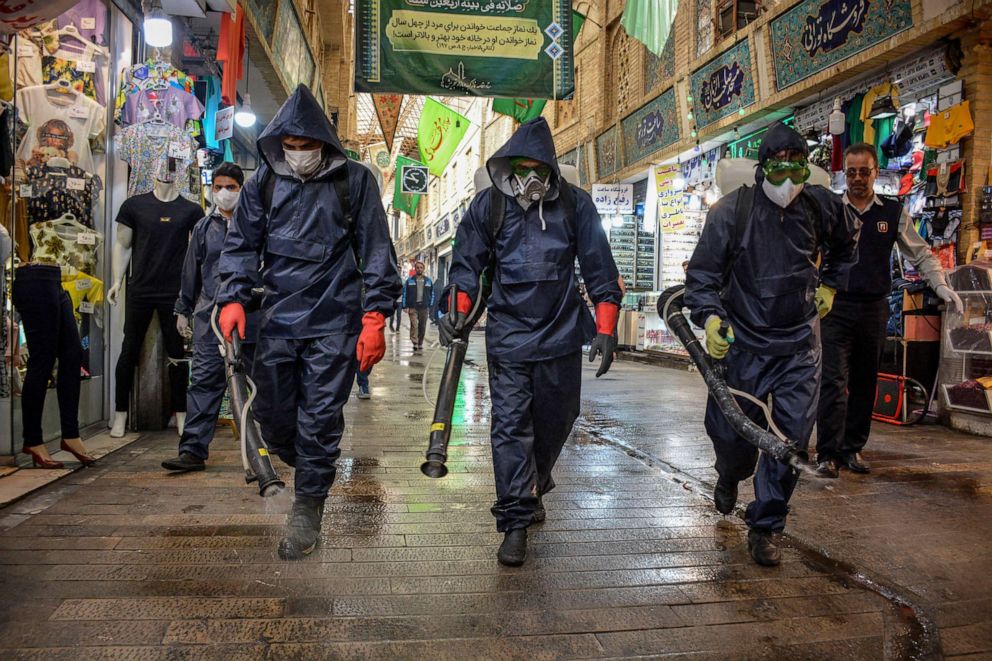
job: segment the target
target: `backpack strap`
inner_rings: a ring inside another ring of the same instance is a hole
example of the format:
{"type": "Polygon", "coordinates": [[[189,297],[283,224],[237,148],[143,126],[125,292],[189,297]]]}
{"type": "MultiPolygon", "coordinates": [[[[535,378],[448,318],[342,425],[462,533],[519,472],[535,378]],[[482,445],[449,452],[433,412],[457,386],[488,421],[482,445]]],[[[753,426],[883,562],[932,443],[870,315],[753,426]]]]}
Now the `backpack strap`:
{"type": "Polygon", "coordinates": [[[496,240],[501,230],[505,215],[506,205],[506,197],[494,185],[489,187],[489,201],[490,211],[488,227],[492,246],[491,254],[494,258],[495,250],[496,240]]]}
{"type": "Polygon", "coordinates": [[[259,186],[261,193],[261,198],[267,215],[271,209],[275,184],[275,177],[271,169],[266,168],[262,175],[262,179],[259,186]]]}
{"type": "Polygon", "coordinates": [[[731,251],[730,256],[725,266],[723,275],[724,287],[728,282],[730,275],[733,270],[742,248],[744,232],[753,206],[755,187],[743,185],[738,190],[738,195],[736,199],[730,246],[731,251]]]}

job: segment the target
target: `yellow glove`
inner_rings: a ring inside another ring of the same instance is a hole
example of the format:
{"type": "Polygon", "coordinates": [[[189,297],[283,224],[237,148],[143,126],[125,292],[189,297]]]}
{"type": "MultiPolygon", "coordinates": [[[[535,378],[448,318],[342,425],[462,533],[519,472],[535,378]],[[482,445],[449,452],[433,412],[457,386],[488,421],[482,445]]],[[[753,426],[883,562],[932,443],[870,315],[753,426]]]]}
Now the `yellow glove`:
{"type": "Polygon", "coordinates": [[[814,299],[817,311],[821,319],[827,315],[831,311],[835,296],[836,290],[826,285],[821,284],[816,290],[814,299]]]}
{"type": "Polygon", "coordinates": [[[726,331],[726,337],[722,336],[720,331],[723,320],[715,315],[711,315],[704,323],[706,349],[710,356],[718,360],[723,359],[729,350],[730,345],[734,340],[734,336],[732,328],[728,325],[726,331]]]}

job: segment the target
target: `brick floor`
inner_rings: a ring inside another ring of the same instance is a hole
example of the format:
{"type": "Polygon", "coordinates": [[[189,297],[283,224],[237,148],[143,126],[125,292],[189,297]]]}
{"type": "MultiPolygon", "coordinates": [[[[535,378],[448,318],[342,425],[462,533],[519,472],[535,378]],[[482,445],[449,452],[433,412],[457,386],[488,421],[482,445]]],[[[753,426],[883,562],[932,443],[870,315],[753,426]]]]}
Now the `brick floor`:
{"type": "MultiPolygon", "coordinates": [[[[373,400],[350,402],[339,477],[327,506],[321,547],[305,562],[280,562],[274,553],[282,519],[281,502],[264,502],[242,481],[239,452],[228,431],[219,431],[206,472],[183,476],[165,475],[158,463],[176,450],[173,433],[152,434],[0,512],[0,656],[4,658],[254,659],[365,658],[612,658],[691,654],[695,658],[895,658],[909,654],[916,642],[912,622],[886,599],[850,581],[803,548],[785,548],[782,567],[767,570],[749,562],[741,520],[719,516],[698,490],[595,435],[579,431],[566,449],[556,470],[557,489],[546,498],[548,521],[531,529],[531,556],[521,569],[500,568],[494,557],[499,538],[488,510],[493,499],[485,370],[479,354],[465,373],[449,477],[434,482],[419,475],[431,412],[420,391],[429,355],[412,356],[407,342],[393,340],[386,361],[372,373],[373,400]]],[[[638,368],[617,364],[612,391],[599,395],[602,408],[625,396],[619,379],[638,368]]],[[[960,637],[971,641],[983,634],[963,606],[956,613],[960,637]]],[[[435,387],[442,357],[439,353],[429,371],[435,387]]],[[[607,385],[603,382],[586,389],[589,398],[607,385]]]]}

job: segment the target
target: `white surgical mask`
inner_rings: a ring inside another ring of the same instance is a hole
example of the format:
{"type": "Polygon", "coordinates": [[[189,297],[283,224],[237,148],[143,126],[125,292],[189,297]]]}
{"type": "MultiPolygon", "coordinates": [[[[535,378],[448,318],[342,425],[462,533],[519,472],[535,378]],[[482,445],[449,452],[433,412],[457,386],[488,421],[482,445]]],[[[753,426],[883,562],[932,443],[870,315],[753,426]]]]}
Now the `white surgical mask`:
{"type": "Polygon", "coordinates": [[[302,178],[310,176],[319,168],[322,161],[322,148],[318,148],[311,150],[284,150],[285,159],[291,170],[298,176],[302,178]]]}
{"type": "Polygon", "coordinates": [[[229,212],[235,208],[239,200],[240,195],[240,191],[233,191],[226,189],[222,189],[212,193],[212,200],[219,209],[229,212]]]}
{"type": "Polygon", "coordinates": [[[790,179],[786,179],[780,186],[775,186],[766,179],[762,181],[762,188],[767,197],[778,206],[784,209],[802,192],[805,184],[796,184],[790,179]]]}

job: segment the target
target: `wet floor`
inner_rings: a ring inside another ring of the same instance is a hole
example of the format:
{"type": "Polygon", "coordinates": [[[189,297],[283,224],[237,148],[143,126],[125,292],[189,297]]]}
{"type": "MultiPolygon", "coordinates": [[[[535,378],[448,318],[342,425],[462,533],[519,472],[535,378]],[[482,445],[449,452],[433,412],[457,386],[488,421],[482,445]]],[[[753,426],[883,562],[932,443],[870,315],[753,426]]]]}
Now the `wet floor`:
{"type": "MultiPolygon", "coordinates": [[[[511,658],[532,659],[623,658],[668,655],[710,658],[909,658],[932,650],[912,611],[853,578],[850,566],[827,563],[814,545],[792,544],[785,549],[783,566],[767,570],[749,562],[741,520],[716,514],[704,493],[711,461],[691,412],[702,405],[692,375],[623,363],[597,382],[585,371],[584,418],[557,465],[557,489],[546,497],[547,521],[531,529],[531,556],[521,569],[501,568],[494,557],[499,538],[488,510],[493,498],[485,360],[477,345],[463,378],[447,477],[433,482],[419,474],[431,415],[418,375],[427,374],[433,399],[444,355],[415,354],[392,334],[386,360],[372,372],[373,399],[349,403],[347,436],[318,551],[303,562],[281,562],[275,555],[285,501],[264,503],[242,482],[239,453],[229,432],[219,432],[206,472],[183,476],[166,475],[158,463],[176,450],[173,435],[153,434],[0,513],[0,654],[4,658],[316,658],[511,658]]],[[[822,488],[802,488],[796,516],[805,527],[830,510],[822,488]]],[[[948,498],[988,498],[978,476],[975,496],[947,489],[948,498]]],[[[898,478],[883,483],[909,489],[921,486],[898,478]]]]}

